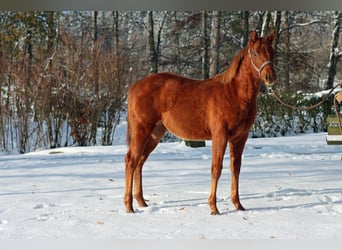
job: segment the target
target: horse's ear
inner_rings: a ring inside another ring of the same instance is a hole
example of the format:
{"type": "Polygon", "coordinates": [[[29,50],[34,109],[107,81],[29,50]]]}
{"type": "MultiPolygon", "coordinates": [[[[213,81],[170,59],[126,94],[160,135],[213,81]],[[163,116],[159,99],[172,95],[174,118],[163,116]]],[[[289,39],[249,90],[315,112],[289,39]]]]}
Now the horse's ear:
{"type": "Polygon", "coordinates": [[[258,35],[256,31],[255,30],[251,32],[250,43],[255,43],[257,41],[258,37],[258,35]]]}
{"type": "Polygon", "coordinates": [[[275,36],[275,30],[271,31],[273,32],[267,37],[269,38],[267,38],[270,43],[273,43],[275,36]]]}

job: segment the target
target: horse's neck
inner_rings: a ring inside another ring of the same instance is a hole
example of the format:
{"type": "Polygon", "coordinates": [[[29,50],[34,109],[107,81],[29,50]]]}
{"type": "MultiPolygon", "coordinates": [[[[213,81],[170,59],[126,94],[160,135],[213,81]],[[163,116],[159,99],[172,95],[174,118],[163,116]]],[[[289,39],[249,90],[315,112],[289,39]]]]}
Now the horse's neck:
{"type": "Polygon", "coordinates": [[[213,77],[213,80],[220,82],[225,85],[226,93],[233,97],[234,96],[238,99],[247,104],[255,101],[259,91],[261,81],[257,77],[255,73],[255,69],[251,66],[250,59],[247,53],[247,49],[245,48],[240,51],[240,53],[235,56],[232,62],[225,72],[218,74],[213,77]]]}
{"type": "Polygon", "coordinates": [[[226,85],[229,89],[229,91],[233,91],[237,96],[238,100],[243,100],[243,103],[249,104],[250,103],[255,102],[260,88],[261,80],[255,77],[253,70],[248,63],[248,62],[245,57],[245,59],[241,64],[235,77],[232,79],[230,84],[226,84],[226,85]],[[231,89],[233,88],[234,90],[231,89]]]}

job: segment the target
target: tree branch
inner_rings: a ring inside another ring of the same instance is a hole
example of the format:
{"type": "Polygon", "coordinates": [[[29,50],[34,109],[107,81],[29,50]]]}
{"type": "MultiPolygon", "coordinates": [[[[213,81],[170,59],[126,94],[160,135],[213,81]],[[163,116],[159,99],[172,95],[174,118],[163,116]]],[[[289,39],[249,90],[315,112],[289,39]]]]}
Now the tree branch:
{"type": "Polygon", "coordinates": [[[302,27],[311,25],[316,24],[329,24],[325,21],[319,20],[315,20],[305,23],[298,23],[291,25],[290,25],[287,27],[279,30],[279,34],[282,34],[280,33],[287,31],[285,30],[290,30],[290,29],[298,27],[302,27]]]}
{"type": "Polygon", "coordinates": [[[341,58],[342,56],[342,52],[339,52],[336,57],[337,57],[337,59],[341,58]]]}

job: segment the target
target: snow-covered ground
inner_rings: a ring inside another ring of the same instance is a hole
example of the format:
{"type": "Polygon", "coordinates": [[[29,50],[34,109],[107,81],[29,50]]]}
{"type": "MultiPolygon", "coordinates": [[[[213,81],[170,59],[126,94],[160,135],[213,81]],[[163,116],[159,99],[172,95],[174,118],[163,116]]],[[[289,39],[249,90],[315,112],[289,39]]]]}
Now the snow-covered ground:
{"type": "Polygon", "coordinates": [[[247,211],[236,211],[229,199],[230,187],[229,157],[228,150],[225,157],[224,168],[218,189],[218,205],[221,215],[211,216],[207,201],[210,184],[211,147],[209,141],[206,148],[192,149],[179,142],[160,144],[145,164],[143,175],[145,198],[149,200],[149,208],[138,208],[134,201],[136,214],[126,214],[123,203],[124,181],[124,156],[127,149],[124,142],[124,132],[125,128],[124,124],[118,129],[117,145],[108,147],[75,147],[46,150],[20,155],[0,155],[0,239],[110,239],[139,238],[244,239],[297,238],[304,239],[342,238],[342,145],[328,146],[325,141],[325,134],[311,134],[289,137],[249,139],[244,152],[243,163],[240,179],[240,198],[247,211]]]}

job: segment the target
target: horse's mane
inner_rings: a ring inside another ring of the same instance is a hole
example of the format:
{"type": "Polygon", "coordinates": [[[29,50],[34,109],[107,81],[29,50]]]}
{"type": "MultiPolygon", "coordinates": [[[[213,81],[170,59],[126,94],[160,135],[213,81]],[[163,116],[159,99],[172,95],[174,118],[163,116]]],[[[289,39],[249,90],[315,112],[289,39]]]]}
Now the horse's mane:
{"type": "Polygon", "coordinates": [[[212,79],[216,81],[221,82],[225,84],[230,83],[237,74],[240,67],[243,59],[246,54],[246,48],[243,48],[233,59],[227,70],[223,72],[213,76],[212,79]]]}

